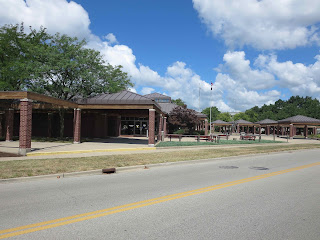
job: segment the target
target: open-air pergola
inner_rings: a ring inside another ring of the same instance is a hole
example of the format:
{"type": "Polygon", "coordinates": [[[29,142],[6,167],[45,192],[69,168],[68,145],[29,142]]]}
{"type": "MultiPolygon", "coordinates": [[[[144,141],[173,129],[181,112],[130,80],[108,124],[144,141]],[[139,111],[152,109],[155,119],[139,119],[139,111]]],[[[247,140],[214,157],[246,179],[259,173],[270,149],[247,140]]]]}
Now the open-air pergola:
{"type": "Polygon", "coordinates": [[[300,130],[301,134],[302,132],[304,136],[307,139],[309,132],[315,134],[316,134],[316,130],[320,125],[320,120],[315,118],[307,117],[302,115],[299,115],[291,117],[281,120],[278,121],[278,135],[289,135],[290,138],[293,138],[293,136],[297,135],[297,131],[300,130]]]}
{"type": "Polygon", "coordinates": [[[229,130],[230,133],[231,129],[230,129],[232,125],[233,124],[220,120],[216,120],[212,122],[211,121],[211,126],[214,131],[216,125],[217,126],[219,127],[219,132],[222,132],[222,130],[226,132],[227,131],[229,130]]]}
{"type": "Polygon", "coordinates": [[[241,119],[233,122],[229,122],[233,124],[234,130],[237,133],[243,132],[250,133],[250,132],[254,134],[256,133],[256,127],[260,126],[259,125],[259,124],[254,123],[241,119]],[[250,128],[252,128],[252,131],[250,131],[250,128]]]}
{"type": "Polygon", "coordinates": [[[265,133],[266,135],[270,135],[272,132],[274,136],[276,133],[276,129],[278,125],[278,122],[274,120],[269,119],[265,119],[257,122],[255,123],[259,125],[259,134],[261,134],[261,129],[263,128],[265,129],[265,133]]]}

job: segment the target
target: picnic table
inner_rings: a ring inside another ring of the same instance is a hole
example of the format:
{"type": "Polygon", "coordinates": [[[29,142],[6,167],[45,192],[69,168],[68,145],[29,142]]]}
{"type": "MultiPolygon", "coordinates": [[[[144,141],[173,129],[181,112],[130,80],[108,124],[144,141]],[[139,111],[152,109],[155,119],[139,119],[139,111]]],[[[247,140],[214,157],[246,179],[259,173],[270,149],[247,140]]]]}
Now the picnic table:
{"type": "Polygon", "coordinates": [[[198,141],[203,140],[208,141],[212,141],[211,142],[215,141],[217,136],[212,135],[212,136],[203,135],[199,135],[194,138],[198,141]]]}
{"type": "Polygon", "coordinates": [[[249,140],[255,141],[256,137],[257,136],[245,135],[244,136],[240,136],[240,140],[248,140],[251,141],[249,140]]]}
{"type": "Polygon", "coordinates": [[[167,134],[168,138],[169,136],[170,142],[172,138],[178,138],[181,143],[182,135],[183,134],[167,134]]]}

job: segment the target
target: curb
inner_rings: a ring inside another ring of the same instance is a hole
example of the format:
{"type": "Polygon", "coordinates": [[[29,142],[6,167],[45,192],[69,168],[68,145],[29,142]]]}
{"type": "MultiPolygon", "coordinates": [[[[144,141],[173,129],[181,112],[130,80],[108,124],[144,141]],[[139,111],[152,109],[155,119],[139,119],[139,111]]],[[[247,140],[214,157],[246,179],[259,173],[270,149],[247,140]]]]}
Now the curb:
{"type": "MultiPolygon", "coordinates": [[[[254,154],[250,154],[235,156],[222,157],[218,158],[202,159],[190,160],[173,162],[157,163],[153,164],[139,165],[123,167],[116,168],[116,173],[128,171],[143,170],[155,167],[161,167],[174,165],[202,163],[206,162],[218,160],[231,159],[249,157],[257,154],[252,153],[254,154]]],[[[36,176],[26,177],[14,178],[4,179],[0,179],[0,184],[19,182],[23,182],[37,180],[54,178],[58,178],[73,177],[87,175],[107,175],[102,173],[102,169],[96,169],[98,170],[83,171],[79,172],[63,173],[36,176]]],[[[259,156],[275,154],[284,153],[292,153],[295,151],[305,151],[316,150],[314,149],[301,149],[299,150],[292,150],[276,152],[264,153],[259,154],[259,156]]]]}

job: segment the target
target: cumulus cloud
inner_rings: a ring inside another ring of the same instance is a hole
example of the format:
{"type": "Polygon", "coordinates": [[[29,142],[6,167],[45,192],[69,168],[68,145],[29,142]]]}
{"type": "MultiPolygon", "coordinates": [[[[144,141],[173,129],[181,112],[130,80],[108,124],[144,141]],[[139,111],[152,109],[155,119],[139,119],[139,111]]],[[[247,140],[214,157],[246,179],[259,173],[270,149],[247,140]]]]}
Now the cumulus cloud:
{"type": "Polygon", "coordinates": [[[193,4],[201,19],[215,36],[219,36],[225,41],[226,45],[232,48],[247,45],[252,46],[258,49],[291,49],[316,42],[319,44],[319,32],[317,25],[320,21],[320,1],[308,0],[277,0],[276,2],[273,0],[230,0],[226,1],[216,0],[193,0],[193,4]]]}
{"type": "Polygon", "coordinates": [[[115,35],[112,33],[107,34],[104,38],[105,39],[111,44],[117,44],[118,42],[115,35]]]}
{"type": "Polygon", "coordinates": [[[278,79],[278,85],[283,88],[286,88],[290,90],[292,94],[296,95],[307,96],[311,96],[320,99],[320,55],[315,56],[315,61],[313,64],[307,65],[300,63],[293,63],[292,61],[280,62],[277,60],[277,56],[273,55],[266,56],[261,54],[256,61],[256,65],[275,75],[278,79]]]}
{"type": "Polygon", "coordinates": [[[69,2],[65,0],[16,0],[12,1],[4,0],[0,0],[0,25],[9,24],[16,24],[24,22],[25,26],[31,26],[37,29],[41,26],[46,27],[49,33],[54,33],[58,32],[81,38],[89,38],[94,37],[89,29],[90,21],[88,14],[82,6],[72,1],[69,2]]]}
{"type": "Polygon", "coordinates": [[[140,92],[141,92],[142,95],[145,95],[153,93],[155,90],[154,88],[147,87],[143,87],[140,92]]]}

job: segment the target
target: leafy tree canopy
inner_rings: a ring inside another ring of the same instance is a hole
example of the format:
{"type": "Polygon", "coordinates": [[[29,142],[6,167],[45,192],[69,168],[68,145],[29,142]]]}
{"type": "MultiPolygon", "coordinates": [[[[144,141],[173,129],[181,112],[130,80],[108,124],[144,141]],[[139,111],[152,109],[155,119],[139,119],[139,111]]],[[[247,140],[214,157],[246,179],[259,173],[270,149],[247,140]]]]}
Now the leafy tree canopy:
{"type": "Polygon", "coordinates": [[[67,100],[73,100],[80,97],[86,97],[95,95],[104,92],[116,92],[125,89],[130,86],[133,86],[127,74],[121,70],[121,66],[112,66],[104,61],[102,55],[98,51],[86,48],[86,41],[60,34],[50,35],[46,33],[46,29],[42,28],[38,31],[34,29],[30,28],[30,33],[26,34],[24,30],[23,24],[12,26],[5,26],[0,28],[0,90],[29,90],[67,100]]]}
{"type": "Polygon", "coordinates": [[[172,109],[172,111],[170,112],[168,120],[174,130],[178,129],[179,127],[182,128],[186,128],[190,131],[188,132],[193,132],[195,125],[199,123],[199,121],[196,114],[196,111],[191,109],[187,109],[180,106],[175,107],[177,108],[172,109]]]}
{"type": "Polygon", "coordinates": [[[232,117],[230,113],[226,112],[218,114],[217,119],[220,120],[227,122],[228,122],[232,121],[232,117]]]}
{"type": "Polygon", "coordinates": [[[171,100],[172,102],[173,103],[184,108],[188,108],[187,107],[186,103],[181,99],[180,98],[176,99],[175,100],[173,99],[171,100]]]}
{"type": "MultiPolygon", "coordinates": [[[[217,118],[220,113],[221,113],[218,109],[217,107],[211,107],[211,121],[214,121],[218,119],[219,118],[217,118]]],[[[201,112],[206,115],[207,115],[207,118],[209,122],[210,120],[210,107],[206,108],[201,112]]]]}

